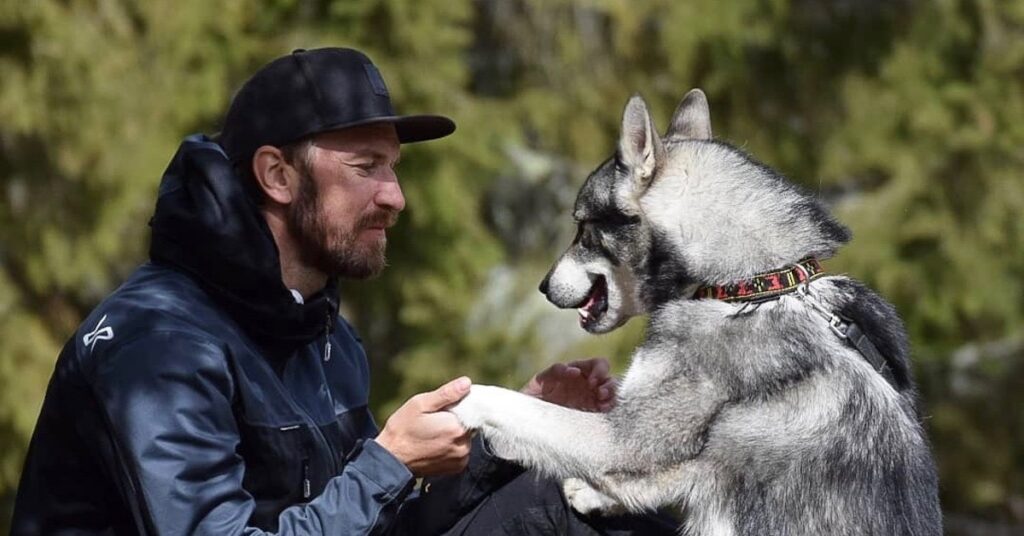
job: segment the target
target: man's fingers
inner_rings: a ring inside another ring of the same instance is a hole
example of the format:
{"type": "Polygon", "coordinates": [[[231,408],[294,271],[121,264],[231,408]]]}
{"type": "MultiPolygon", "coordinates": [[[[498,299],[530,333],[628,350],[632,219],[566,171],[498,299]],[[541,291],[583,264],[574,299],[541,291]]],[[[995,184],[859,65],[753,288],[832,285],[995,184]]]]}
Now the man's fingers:
{"type": "Polygon", "coordinates": [[[449,460],[451,464],[451,472],[460,472],[467,466],[470,456],[472,444],[472,435],[468,432],[453,441],[449,456],[449,460]]]}
{"type": "Polygon", "coordinates": [[[537,374],[536,378],[539,380],[544,380],[562,377],[569,372],[570,366],[560,363],[556,363],[543,370],[541,373],[537,374]]]}
{"type": "Polygon", "coordinates": [[[610,369],[610,365],[607,359],[600,358],[594,360],[593,367],[588,375],[592,378],[603,380],[609,376],[610,369]]]}
{"type": "Polygon", "coordinates": [[[421,404],[421,409],[425,412],[436,412],[454,404],[462,399],[470,392],[471,382],[469,378],[464,376],[451,381],[445,384],[433,391],[419,395],[421,404]]]}
{"type": "Polygon", "coordinates": [[[599,358],[594,358],[588,359],[575,360],[567,362],[566,365],[573,367],[578,368],[585,373],[588,374],[594,365],[594,361],[599,358]]]}
{"type": "Polygon", "coordinates": [[[584,375],[583,371],[577,367],[571,366],[565,366],[563,371],[561,373],[562,376],[567,379],[572,379],[580,377],[584,375]]]}
{"type": "Polygon", "coordinates": [[[613,378],[609,377],[602,382],[599,387],[599,392],[607,392],[609,396],[613,396],[617,391],[617,381],[613,378]]]}
{"type": "Polygon", "coordinates": [[[606,358],[593,358],[592,359],[577,361],[569,364],[580,369],[587,378],[588,385],[592,388],[596,388],[600,384],[609,377],[610,365],[606,358]]]}
{"type": "Polygon", "coordinates": [[[456,443],[454,447],[454,455],[460,458],[465,458],[469,456],[471,451],[471,441],[464,441],[466,442],[456,443]]]}
{"type": "Polygon", "coordinates": [[[607,359],[603,358],[591,358],[591,359],[572,361],[566,365],[580,369],[584,374],[590,378],[596,378],[600,381],[608,376],[610,369],[610,365],[607,359]]]}
{"type": "Polygon", "coordinates": [[[453,441],[454,444],[467,447],[471,445],[473,436],[473,431],[468,430],[453,441]]]}

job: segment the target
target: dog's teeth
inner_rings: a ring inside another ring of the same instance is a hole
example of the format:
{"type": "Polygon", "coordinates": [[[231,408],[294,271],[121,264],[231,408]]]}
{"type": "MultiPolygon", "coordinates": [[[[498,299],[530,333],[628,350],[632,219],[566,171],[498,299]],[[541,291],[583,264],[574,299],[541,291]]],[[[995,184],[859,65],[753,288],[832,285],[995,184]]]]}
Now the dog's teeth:
{"type": "Polygon", "coordinates": [[[588,319],[590,315],[588,311],[582,308],[577,310],[580,316],[584,319],[588,319]]]}

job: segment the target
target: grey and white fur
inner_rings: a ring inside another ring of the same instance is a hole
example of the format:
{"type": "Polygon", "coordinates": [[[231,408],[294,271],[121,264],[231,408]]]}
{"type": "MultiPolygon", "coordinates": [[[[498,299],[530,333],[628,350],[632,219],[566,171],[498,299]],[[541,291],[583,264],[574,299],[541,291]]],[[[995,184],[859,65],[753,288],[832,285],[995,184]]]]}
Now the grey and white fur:
{"type": "Polygon", "coordinates": [[[681,102],[664,137],[658,135],[643,98],[634,95],[625,108],[618,151],[589,176],[578,195],[573,216],[579,228],[576,238],[547,275],[540,289],[555,306],[579,309],[581,325],[593,334],[613,330],[635,315],[650,315],[647,332],[619,386],[617,405],[607,414],[567,409],[498,387],[479,385],[452,411],[469,427],[480,430],[495,453],[565,481],[565,492],[575,509],[589,513],[675,508],[683,535],[936,535],[942,533],[935,468],[919,417],[904,328],[893,307],[868,288],[842,275],[817,278],[806,289],[823,307],[856,321],[887,360],[896,380],[892,386],[796,292],[752,306],[691,297],[701,284],[722,284],[786,266],[806,257],[829,258],[851,235],[813,197],[731,145],[712,139],[708,103],[701,90],[692,90],[681,102]]]}

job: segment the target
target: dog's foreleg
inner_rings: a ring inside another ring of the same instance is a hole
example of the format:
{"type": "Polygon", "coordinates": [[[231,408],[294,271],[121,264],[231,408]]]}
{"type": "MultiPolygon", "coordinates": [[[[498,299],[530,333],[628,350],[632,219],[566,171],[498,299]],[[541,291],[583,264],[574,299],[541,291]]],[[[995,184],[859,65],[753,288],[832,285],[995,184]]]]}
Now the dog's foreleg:
{"type": "Polygon", "coordinates": [[[573,509],[584,514],[618,515],[628,511],[637,513],[651,510],[668,505],[678,506],[699,498],[702,494],[699,490],[715,477],[701,473],[704,463],[691,460],[675,466],[652,468],[653,472],[645,474],[636,471],[624,472],[609,472],[592,483],[573,478],[563,481],[563,493],[573,509]]]}
{"type": "Polygon", "coordinates": [[[627,511],[624,505],[592,487],[589,483],[577,478],[570,478],[563,481],[563,493],[566,499],[573,509],[583,514],[619,515],[627,511]]]}
{"type": "MultiPolygon", "coordinates": [[[[702,469],[706,465],[695,457],[703,447],[706,428],[722,405],[719,396],[695,384],[685,391],[686,401],[667,409],[669,422],[691,424],[678,429],[667,427],[652,429],[636,425],[657,420],[641,412],[626,421],[619,414],[618,429],[607,414],[583,412],[548,403],[523,394],[492,386],[474,385],[469,395],[449,410],[457,415],[466,427],[480,431],[492,451],[499,457],[519,462],[548,476],[560,479],[574,477],[586,481],[591,487],[632,511],[642,511],[668,504],[686,504],[699,489],[693,485],[714,479],[702,469]],[[642,441],[628,440],[643,437],[642,441]]],[[[602,507],[611,505],[592,495],[588,500],[602,507]]],[[[635,395],[629,400],[635,405],[641,398],[635,395]]],[[[640,405],[653,411],[656,405],[640,405]]]]}
{"type": "Polygon", "coordinates": [[[704,464],[698,461],[690,460],[672,466],[651,468],[650,472],[609,472],[601,476],[593,482],[594,486],[613,501],[621,504],[629,511],[637,512],[671,504],[687,503],[694,488],[694,483],[706,480],[707,476],[700,473],[698,469],[704,464]]]}
{"type": "Polygon", "coordinates": [[[499,457],[520,462],[549,476],[562,479],[572,476],[591,480],[611,467],[618,467],[624,457],[621,446],[616,444],[610,423],[605,414],[578,411],[546,402],[506,389],[483,385],[474,385],[470,393],[458,404],[450,409],[467,428],[475,429],[484,435],[491,450],[499,457]]]}

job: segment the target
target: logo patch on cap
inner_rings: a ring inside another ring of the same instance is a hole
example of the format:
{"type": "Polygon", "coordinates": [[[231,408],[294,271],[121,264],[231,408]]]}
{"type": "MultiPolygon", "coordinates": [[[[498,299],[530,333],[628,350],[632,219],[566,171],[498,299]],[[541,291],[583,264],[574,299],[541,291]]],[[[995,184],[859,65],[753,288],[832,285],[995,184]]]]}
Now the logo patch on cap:
{"type": "Polygon", "coordinates": [[[384,97],[389,97],[388,90],[380,73],[376,66],[370,63],[364,63],[363,65],[372,88],[376,95],[384,97]]]}

